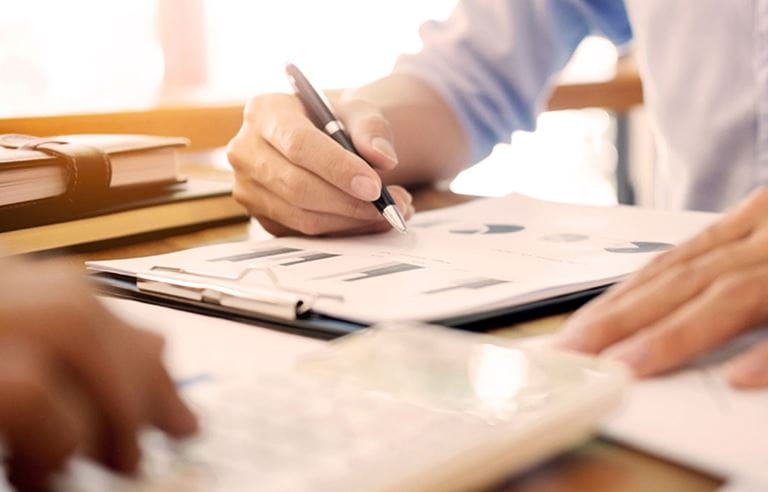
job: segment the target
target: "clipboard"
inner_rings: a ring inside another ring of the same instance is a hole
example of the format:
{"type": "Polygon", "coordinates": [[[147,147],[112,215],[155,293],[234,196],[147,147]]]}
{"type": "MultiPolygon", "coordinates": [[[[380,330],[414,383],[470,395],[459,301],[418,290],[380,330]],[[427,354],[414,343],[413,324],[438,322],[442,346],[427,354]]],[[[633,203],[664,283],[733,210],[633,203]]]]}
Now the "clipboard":
{"type": "MultiPolygon", "coordinates": [[[[312,310],[313,298],[324,294],[283,288],[273,277],[272,289],[233,289],[215,282],[218,276],[156,266],[151,272],[140,273],[135,276],[101,272],[90,274],[102,291],[110,295],[216,317],[228,319],[319,339],[332,339],[365,329],[368,325],[316,313],[312,310]],[[197,278],[191,279],[180,279],[166,273],[178,273],[197,278]]],[[[611,284],[600,286],[533,302],[502,307],[452,318],[428,320],[433,324],[473,331],[486,331],[523,321],[574,310],[606,290],[611,284]]]]}

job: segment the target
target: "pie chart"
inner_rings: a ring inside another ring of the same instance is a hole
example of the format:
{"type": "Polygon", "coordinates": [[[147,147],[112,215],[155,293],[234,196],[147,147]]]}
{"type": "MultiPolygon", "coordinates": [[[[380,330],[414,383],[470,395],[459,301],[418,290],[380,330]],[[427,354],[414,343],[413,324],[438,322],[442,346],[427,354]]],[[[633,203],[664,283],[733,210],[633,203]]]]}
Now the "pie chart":
{"type": "Polygon", "coordinates": [[[474,235],[498,235],[515,233],[526,229],[522,226],[513,224],[485,224],[481,226],[465,229],[450,230],[451,234],[474,235]]]}

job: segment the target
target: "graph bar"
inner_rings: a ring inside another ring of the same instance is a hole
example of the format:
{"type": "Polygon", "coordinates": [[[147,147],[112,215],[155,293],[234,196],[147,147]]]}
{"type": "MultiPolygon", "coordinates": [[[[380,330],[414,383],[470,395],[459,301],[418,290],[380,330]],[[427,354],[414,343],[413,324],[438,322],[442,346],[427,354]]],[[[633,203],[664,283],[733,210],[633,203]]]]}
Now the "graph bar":
{"type": "Polygon", "coordinates": [[[230,262],[238,262],[269,257],[274,256],[301,251],[300,249],[294,248],[283,247],[273,249],[250,252],[208,260],[211,262],[221,262],[225,261],[230,262]]]}
{"type": "Polygon", "coordinates": [[[408,224],[410,228],[431,228],[439,225],[443,225],[451,221],[447,219],[435,219],[435,220],[419,222],[415,223],[408,224]]]}
{"type": "Polygon", "coordinates": [[[482,278],[469,280],[450,286],[436,289],[424,292],[424,294],[436,294],[465,289],[476,290],[502,284],[509,282],[505,280],[482,278]]]}
{"type": "Polygon", "coordinates": [[[280,263],[280,266],[291,266],[332,258],[340,256],[339,254],[323,253],[307,253],[298,256],[299,259],[289,261],[284,263],[280,263]]]}
{"type": "Polygon", "coordinates": [[[315,280],[322,280],[352,276],[351,278],[346,278],[342,281],[348,282],[352,282],[389,275],[425,268],[424,267],[411,264],[395,262],[390,262],[365,268],[342,272],[315,278],[315,280]]]}
{"type": "Polygon", "coordinates": [[[450,230],[452,234],[472,235],[476,234],[489,235],[507,234],[519,232],[525,230],[524,226],[512,224],[485,224],[480,228],[476,228],[456,230],[450,230]]]}
{"type": "Polygon", "coordinates": [[[606,252],[624,254],[631,254],[655,252],[665,251],[674,247],[674,245],[669,243],[657,242],[633,241],[629,247],[614,247],[604,248],[606,252]]]}
{"type": "Polygon", "coordinates": [[[397,263],[387,266],[382,266],[359,272],[359,276],[343,280],[346,282],[351,282],[400,273],[424,268],[421,266],[403,263],[397,263]]]}

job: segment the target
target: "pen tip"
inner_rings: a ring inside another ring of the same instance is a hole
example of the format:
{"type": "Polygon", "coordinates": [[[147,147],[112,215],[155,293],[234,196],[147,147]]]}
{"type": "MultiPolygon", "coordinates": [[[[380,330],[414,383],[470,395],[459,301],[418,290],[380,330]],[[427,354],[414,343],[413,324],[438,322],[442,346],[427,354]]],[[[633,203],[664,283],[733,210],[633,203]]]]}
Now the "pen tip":
{"type": "Polygon", "coordinates": [[[400,233],[403,234],[407,233],[407,226],[405,221],[399,210],[394,205],[390,205],[385,208],[382,213],[385,218],[394,229],[400,233]]]}

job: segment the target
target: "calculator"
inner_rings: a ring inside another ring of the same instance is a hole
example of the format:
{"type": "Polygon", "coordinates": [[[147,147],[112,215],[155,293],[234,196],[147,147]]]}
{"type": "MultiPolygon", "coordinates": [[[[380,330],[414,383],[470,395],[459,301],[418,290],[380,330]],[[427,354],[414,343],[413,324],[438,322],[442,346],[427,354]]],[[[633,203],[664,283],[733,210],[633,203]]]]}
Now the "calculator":
{"type": "Polygon", "coordinates": [[[185,390],[185,396],[201,418],[201,434],[187,441],[171,441],[155,431],[142,435],[144,459],[138,479],[119,478],[84,460],[75,460],[66,476],[57,479],[57,489],[69,491],[383,491],[465,490],[493,485],[538,462],[562,452],[590,435],[602,419],[618,404],[629,372],[619,363],[533,344],[417,323],[389,323],[346,336],[300,359],[289,371],[244,376],[235,380],[202,382],[185,390]]]}

